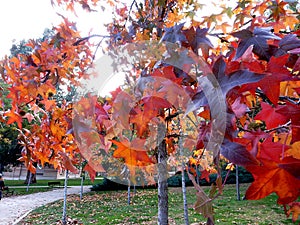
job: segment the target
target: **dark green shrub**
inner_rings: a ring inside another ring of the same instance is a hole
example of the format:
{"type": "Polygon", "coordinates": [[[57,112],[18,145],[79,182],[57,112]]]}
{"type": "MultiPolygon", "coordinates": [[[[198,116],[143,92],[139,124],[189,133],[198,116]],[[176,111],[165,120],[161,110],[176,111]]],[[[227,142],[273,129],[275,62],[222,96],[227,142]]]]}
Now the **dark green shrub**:
{"type": "MultiPolygon", "coordinates": [[[[101,183],[96,184],[92,186],[91,190],[94,191],[100,191],[121,190],[127,190],[128,186],[126,185],[117,183],[106,178],[104,178],[101,183]]],[[[248,183],[253,182],[253,178],[251,174],[244,168],[243,167],[239,167],[239,182],[242,183],[248,183]]],[[[168,179],[168,186],[171,187],[181,187],[182,185],[182,181],[181,172],[180,172],[169,178],[168,179]]],[[[199,183],[201,186],[205,186],[210,185],[215,182],[217,178],[217,174],[212,174],[208,177],[210,178],[210,182],[208,182],[204,179],[199,179],[199,183]]],[[[226,184],[235,184],[236,182],[236,173],[235,168],[234,170],[229,172],[226,182],[226,184]]],[[[186,186],[193,186],[192,182],[189,178],[186,172],[185,173],[185,180],[186,186]]],[[[140,189],[156,188],[155,184],[152,186],[143,186],[145,187],[138,186],[135,188],[140,189]]],[[[225,179],[226,175],[229,171],[223,170],[221,174],[223,182],[225,179]]],[[[201,172],[198,171],[199,177],[201,177],[201,172]]],[[[197,180],[196,177],[195,180],[197,180]]]]}
{"type": "MultiPolygon", "coordinates": [[[[127,185],[118,183],[110,180],[106,178],[104,178],[101,183],[96,184],[91,187],[91,190],[94,191],[105,191],[122,190],[127,190],[128,188],[128,186],[127,185]]],[[[142,189],[155,188],[157,187],[153,185],[151,186],[136,186],[136,189],[142,189]]],[[[135,187],[131,186],[132,189],[135,187]]]]}

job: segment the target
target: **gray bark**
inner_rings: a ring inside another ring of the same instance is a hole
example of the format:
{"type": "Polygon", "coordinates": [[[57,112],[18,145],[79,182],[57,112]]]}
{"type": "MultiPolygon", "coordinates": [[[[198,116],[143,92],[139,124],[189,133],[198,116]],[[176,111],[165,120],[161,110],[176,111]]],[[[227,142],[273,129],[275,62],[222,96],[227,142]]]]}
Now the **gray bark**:
{"type": "Polygon", "coordinates": [[[238,165],[236,165],[236,186],[237,200],[240,201],[240,193],[239,178],[239,174],[238,165]]]}
{"type": "Polygon", "coordinates": [[[131,195],[130,191],[131,193],[130,187],[130,183],[129,181],[128,188],[128,193],[127,194],[128,198],[127,202],[129,206],[131,202],[131,200],[130,193],[131,195]]]}
{"type": "Polygon", "coordinates": [[[27,184],[26,192],[30,191],[29,190],[29,187],[31,182],[28,182],[32,180],[32,174],[29,170],[29,178],[27,184]]]}
{"type": "Polygon", "coordinates": [[[80,196],[80,200],[82,200],[83,194],[83,187],[84,179],[84,175],[82,175],[81,178],[81,183],[80,196]]]}
{"type": "Polygon", "coordinates": [[[26,181],[25,179],[24,184],[29,184],[27,183],[31,184],[36,183],[36,174],[32,174],[29,169],[28,171],[27,169],[26,181]]]}
{"type": "Polygon", "coordinates": [[[168,176],[167,165],[167,157],[166,144],[164,140],[162,140],[158,147],[158,225],[168,225],[168,185],[167,180],[168,176]]]}

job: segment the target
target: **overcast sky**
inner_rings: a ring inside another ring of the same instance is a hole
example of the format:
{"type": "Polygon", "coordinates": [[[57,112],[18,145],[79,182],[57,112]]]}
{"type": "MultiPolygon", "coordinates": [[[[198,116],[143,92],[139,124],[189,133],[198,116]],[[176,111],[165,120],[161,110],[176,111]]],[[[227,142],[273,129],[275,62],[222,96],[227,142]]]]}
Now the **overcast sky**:
{"type": "Polygon", "coordinates": [[[108,22],[110,17],[102,13],[88,13],[78,8],[78,19],[72,14],[68,14],[64,11],[58,11],[60,8],[53,8],[50,0],[6,0],[1,2],[0,13],[0,59],[6,54],[8,54],[14,40],[18,43],[21,39],[26,39],[42,37],[43,31],[47,28],[51,28],[61,22],[62,18],[56,14],[58,12],[69,18],[72,22],[77,22],[77,26],[78,30],[82,31],[82,36],[86,35],[90,29],[94,28],[95,33],[104,32],[103,23],[108,22]]]}
{"type": "MultiPolygon", "coordinates": [[[[44,30],[60,23],[62,19],[56,14],[58,12],[68,18],[73,22],[77,22],[77,27],[79,31],[82,31],[82,36],[85,36],[92,27],[97,34],[105,31],[103,24],[108,23],[111,19],[111,12],[106,11],[102,12],[103,11],[89,13],[83,10],[80,7],[76,10],[79,17],[76,17],[72,14],[62,10],[58,7],[53,8],[50,0],[1,0],[0,15],[0,59],[6,54],[8,54],[14,39],[17,43],[23,39],[38,38],[42,36],[44,30]]],[[[201,12],[201,16],[208,14],[210,14],[213,8],[214,8],[209,0],[204,4],[211,5],[201,12]]],[[[230,6],[230,1],[226,1],[230,6]]]]}

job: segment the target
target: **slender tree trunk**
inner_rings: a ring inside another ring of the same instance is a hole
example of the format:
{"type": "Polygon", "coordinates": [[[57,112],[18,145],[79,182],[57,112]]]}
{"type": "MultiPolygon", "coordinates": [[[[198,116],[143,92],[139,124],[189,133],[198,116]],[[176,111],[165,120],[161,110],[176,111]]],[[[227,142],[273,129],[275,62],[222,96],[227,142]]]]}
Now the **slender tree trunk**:
{"type": "Polygon", "coordinates": [[[83,186],[84,180],[84,176],[82,173],[81,179],[81,183],[80,196],[80,200],[82,200],[83,194],[83,186]]]}
{"type": "Polygon", "coordinates": [[[63,207],[62,220],[62,224],[65,225],[67,224],[67,220],[66,216],[67,217],[66,213],[67,201],[67,191],[68,175],[68,170],[66,170],[65,175],[64,190],[64,196],[63,207]]]}
{"type": "Polygon", "coordinates": [[[168,225],[168,185],[167,180],[168,176],[167,167],[167,157],[166,144],[164,140],[159,144],[158,151],[158,225],[168,225]]]}
{"type": "Polygon", "coordinates": [[[240,194],[239,179],[239,169],[237,164],[236,166],[236,188],[237,200],[240,201],[240,194]]]}
{"type": "Polygon", "coordinates": [[[181,161],[182,173],[182,188],[183,200],[184,212],[184,216],[185,224],[188,225],[189,225],[188,209],[186,193],[185,176],[185,164],[183,156],[183,153],[182,132],[180,132],[179,141],[179,149],[182,162],[181,161]]]}
{"type": "Polygon", "coordinates": [[[131,200],[130,193],[131,195],[130,191],[131,193],[130,187],[130,183],[129,181],[128,188],[128,193],[127,194],[128,198],[127,202],[129,206],[131,202],[131,200]]]}
{"type": "Polygon", "coordinates": [[[29,190],[29,187],[32,179],[32,174],[29,170],[29,178],[28,178],[26,192],[30,191],[29,190]],[[28,182],[29,180],[30,182],[28,182]]]}
{"type": "MultiPolygon", "coordinates": [[[[21,179],[22,171],[22,165],[24,164],[21,164],[20,168],[19,177],[19,181],[21,179]]],[[[25,182],[26,184],[26,181],[25,182]]]]}
{"type": "Polygon", "coordinates": [[[36,174],[32,174],[29,169],[28,171],[27,169],[26,181],[25,179],[24,184],[29,184],[36,183],[36,174]]]}
{"type": "Polygon", "coordinates": [[[196,181],[198,185],[200,185],[199,172],[199,170],[198,172],[199,168],[197,164],[196,167],[196,181]]]}

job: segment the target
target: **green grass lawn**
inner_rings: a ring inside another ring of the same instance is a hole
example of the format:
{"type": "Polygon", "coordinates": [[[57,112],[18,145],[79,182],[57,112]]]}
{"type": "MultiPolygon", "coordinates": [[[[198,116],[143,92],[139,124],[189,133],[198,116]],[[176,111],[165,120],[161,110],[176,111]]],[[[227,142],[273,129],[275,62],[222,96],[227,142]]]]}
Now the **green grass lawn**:
{"type": "MultiPolygon", "coordinates": [[[[8,186],[26,186],[26,184],[24,184],[24,180],[5,180],[5,185],[8,186]]],[[[62,185],[64,184],[64,180],[62,179],[60,180],[37,180],[37,182],[33,184],[30,184],[30,186],[48,186],[48,182],[51,181],[60,181],[62,185]]],[[[68,179],[68,186],[80,186],[81,182],[81,179],[68,179]]],[[[84,181],[84,185],[93,185],[93,182],[89,179],[85,179],[84,181]]]]}
{"type": "MultiPolygon", "coordinates": [[[[24,184],[24,181],[22,180],[5,180],[5,185],[9,187],[10,189],[10,190],[14,190],[14,195],[25,195],[39,192],[43,192],[52,190],[54,188],[49,187],[48,184],[49,181],[60,181],[62,186],[60,187],[63,188],[64,182],[64,180],[37,180],[37,183],[31,184],[30,185],[28,190],[27,192],[27,188],[11,188],[13,186],[19,187],[22,186],[26,187],[28,185],[24,184]],[[43,187],[38,187],[37,189],[37,186],[41,186],[43,187]]],[[[68,182],[68,186],[80,186],[81,184],[81,180],[79,179],[69,179],[68,182]]],[[[90,179],[86,179],[84,182],[84,185],[92,185],[93,183],[90,179]]],[[[96,181],[99,182],[99,180],[96,181]]]]}
{"type": "MultiPolygon", "coordinates": [[[[156,218],[157,216],[157,190],[153,189],[144,190],[140,189],[132,196],[132,204],[127,206],[127,191],[121,191],[92,192],[85,195],[81,202],[78,196],[68,196],[68,217],[78,224],[134,224],[138,225],[143,224],[152,225],[157,224],[156,218]]],[[[272,195],[259,201],[236,200],[235,185],[227,185],[222,196],[218,197],[214,202],[215,222],[222,225],[230,224],[251,225],[270,225],[293,224],[290,217],[287,219],[283,211],[283,207],[276,204],[276,196],[272,195]]],[[[31,213],[22,221],[18,224],[32,224],[36,225],[41,224],[56,224],[61,217],[63,201],[57,201],[57,202],[41,207],[31,213]]],[[[183,217],[181,188],[169,188],[169,214],[170,224],[184,224],[183,217]]],[[[197,223],[203,224],[206,220],[200,215],[194,211],[193,206],[196,199],[195,191],[192,187],[188,187],[188,199],[190,223],[197,223]]],[[[248,185],[242,185],[241,190],[242,196],[248,185]]]]}

